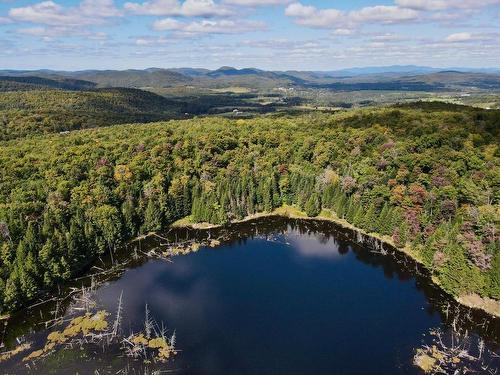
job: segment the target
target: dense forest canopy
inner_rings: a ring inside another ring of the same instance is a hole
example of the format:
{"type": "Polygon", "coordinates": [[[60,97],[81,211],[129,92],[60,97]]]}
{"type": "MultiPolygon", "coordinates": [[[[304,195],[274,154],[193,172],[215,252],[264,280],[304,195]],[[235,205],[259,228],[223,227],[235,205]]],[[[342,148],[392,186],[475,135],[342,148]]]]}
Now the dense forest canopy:
{"type": "Polygon", "coordinates": [[[23,75],[24,76],[17,76],[1,75],[0,71],[0,92],[21,91],[25,91],[45,89],[49,88],[52,89],[79,90],[92,89],[96,87],[96,84],[92,82],[76,79],[55,76],[47,77],[23,75]]]}
{"type": "Polygon", "coordinates": [[[299,98],[290,98],[285,102],[276,99],[274,103],[258,103],[258,94],[252,93],[198,92],[188,93],[184,89],[177,93],[156,93],[144,90],[123,88],[96,89],[89,91],[54,90],[48,87],[39,89],[11,91],[0,93],[0,141],[42,134],[53,133],[136,122],[140,123],[183,118],[204,114],[225,114],[234,115],[233,110],[237,108],[244,110],[246,117],[274,111],[301,103],[299,98]]]}
{"type": "Polygon", "coordinates": [[[259,212],[269,212],[285,203],[295,205],[310,216],[317,216],[324,208],[364,230],[392,237],[397,246],[411,246],[411,251],[427,266],[444,289],[454,295],[473,293],[500,299],[500,256],[498,231],[500,222],[500,189],[499,136],[500,112],[448,106],[424,107],[414,106],[351,111],[334,114],[316,113],[294,117],[277,115],[234,120],[215,117],[147,124],[123,125],[2,142],[0,150],[0,308],[5,311],[17,308],[37,295],[72,277],[100,254],[107,253],[134,236],[164,228],[175,220],[192,214],[192,220],[221,224],[259,212]]]}
{"type": "Polygon", "coordinates": [[[120,123],[157,121],[172,118],[179,113],[179,104],[156,94],[141,90],[120,88],[88,91],[73,91],[51,90],[46,89],[40,90],[4,92],[0,96],[0,141],[39,134],[67,131],[86,128],[106,126],[120,123]]]}

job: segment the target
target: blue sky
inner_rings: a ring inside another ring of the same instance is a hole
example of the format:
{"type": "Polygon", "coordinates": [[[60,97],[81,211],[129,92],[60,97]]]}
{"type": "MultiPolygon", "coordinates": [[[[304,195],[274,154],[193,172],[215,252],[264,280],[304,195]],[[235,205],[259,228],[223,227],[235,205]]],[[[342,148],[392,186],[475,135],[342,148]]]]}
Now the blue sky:
{"type": "Polygon", "coordinates": [[[333,70],[346,67],[414,64],[441,67],[500,67],[500,0],[353,0],[347,1],[293,0],[0,0],[0,69],[33,69],[42,68],[72,70],[89,69],[119,69],[157,67],[194,67],[215,68],[225,65],[240,67],[254,67],[272,70],[333,70]]]}

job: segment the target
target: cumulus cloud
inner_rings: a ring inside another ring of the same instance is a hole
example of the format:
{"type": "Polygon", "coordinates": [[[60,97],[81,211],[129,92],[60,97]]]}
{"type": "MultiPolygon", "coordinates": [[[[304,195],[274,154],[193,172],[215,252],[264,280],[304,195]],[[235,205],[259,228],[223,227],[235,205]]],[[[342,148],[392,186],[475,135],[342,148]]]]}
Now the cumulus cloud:
{"type": "Polygon", "coordinates": [[[312,27],[324,28],[333,27],[338,24],[345,21],[345,13],[336,9],[318,9],[313,6],[307,6],[300,3],[293,3],[288,6],[285,11],[285,15],[294,18],[297,24],[312,27]]]}
{"type": "Polygon", "coordinates": [[[153,26],[156,31],[174,31],[185,35],[208,34],[234,34],[241,33],[263,29],[264,25],[259,22],[244,21],[224,20],[207,20],[188,22],[184,22],[171,18],[166,18],[154,22],[153,26]]]}
{"type": "Polygon", "coordinates": [[[83,0],[78,7],[73,7],[65,8],[61,6],[53,1],[49,0],[24,7],[12,8],[9,12],[10,18],[17,21],[28,22],[58,27],[65,26],[82,27],[82,26],[102,24],[105,18],[118,16],[122,13],[114,6],[113,0],[83,0]]]}
{"type": "Polygon", "coordinates": [[[182,3],[177,0],[153,0],[140,3],[128,2],[124,4],[124,9],[134,14],[143,15],[168,16],[178,16],[195,17],[199,16],[204,17],[228,16],[233,14],[233,10],[223,5],[215,3],[213,0],[186,0],[182,3]]]}
{"type": "Polygon", "coordinates": [[[110,17],[117,17],[122,15],[121,11],[115,7],[113,0],[83,0],[80,5],[79,9],[83,15],[91,17],[99,17],[103,18],[110,17]]]}
{"type": "Polygon", "coordinates": [[[416,20],[419,15],[418,11],[406,8],[401,8],[397,6],[374,6],[372,7],[365,7],[357,11],[350,12],[348,15],[353,21],[361,23],[365,22],[386,23],[396,23],[416,20]]]}
{"type": "Polygon", "coordinates": [[[57,26],[58,25],[80,25],[83,21],[86,25],[87,23],[81,16],[75,12],[70,12],[66,11],[59,5],[52,1],[46,1],[25,7],[11,9],[9,13],[10,17],[16,20],[20,21],[38,23],[57,26]]]}
{"type": "Polygon", "coordinates": [[[413,9],[422,10],[430,10],[428,11],[451,9],[473,9],[487,7],[487,6],[496,5],[500,4],[500,0],[396,0],[396,4],[402,7],[413,9]]]}
{"type": "Polygon", "coordinates": [[[243,6],[253,7],[262,6],[268,6],[285,5],[290,3],[294,0],[225,0],[224,2],[228,4],[243,6]]]}
{"type": "Polygon", "coordinates": [[[319,9],[313,6],[304,5],[298,2],[288,5],[285,11],[286,15],[295,19],[295,22],[301,25],[320,28],[327,28],[348,29],[353,25],[365,23],[378,23],[385,24],[400,23],[417,20],[419,13],[417,10],[395,6],[383,6],[381,5],[369,7],[365,7],[358,10],[347,12],[332,8],[328,9],[319,9]]]}

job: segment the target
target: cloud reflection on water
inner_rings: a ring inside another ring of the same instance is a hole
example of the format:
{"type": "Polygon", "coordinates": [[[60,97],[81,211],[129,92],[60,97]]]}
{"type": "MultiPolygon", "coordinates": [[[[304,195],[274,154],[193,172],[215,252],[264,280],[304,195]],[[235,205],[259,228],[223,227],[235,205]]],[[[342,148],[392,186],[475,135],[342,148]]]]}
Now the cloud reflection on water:
{"type": "Polygon", "coordinates": [[[291,232],[283,237],[287,240],[286,241],[290,244],[291,249],[298,255],[308,258],[316,258],[334,260],[339,260],[349,251],[349,247],[345,244],[331,237],[316,233],[300,234],[296,232],[291,232]]]}

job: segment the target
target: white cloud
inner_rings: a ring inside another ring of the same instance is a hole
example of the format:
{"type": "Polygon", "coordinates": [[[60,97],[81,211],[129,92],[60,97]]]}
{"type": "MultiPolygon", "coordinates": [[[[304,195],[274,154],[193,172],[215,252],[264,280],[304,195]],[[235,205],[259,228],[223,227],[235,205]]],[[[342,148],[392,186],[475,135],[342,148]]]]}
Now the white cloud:
{"type": "Polygon", "coordinates": [[[345,19],[345,15],[342,11],[335,9],[318,9],[312,6],[306,6],[299,3],[293,3],[286,8],[285,15],[295,18],[295,22],[304,26],[323,28],[333,27],[338,24],[342,23],[345,19]]]}
{"type": "Polygon", "coordinates": [[[263,6],[268,6],[285,5],[290,3],[294,0],[225,0],[224,2],[228,4],[244,6],[252,7],[263,6]]]}
{"type": "Polygon", "coordinates": [[[452,43],[459,43],[475,41],[482,41],[491,39],[492,38],[488,36],[483,34],[475,34],[468,32],[461,32],[459,33],[455,33],[448,36],[444,39],[445,42],[452,43]]]}
{"type": "Polygon", "coordinates": [[[9,13],[10,17],[19,21],[30,22],[51,25],[79,25],[84,21],[80,15],[72,12],[67,12],[60,6],[52,1],[46,1],[29,6],[20,8],[12,8],[9,13]]]}
{"type": "Polygon", "coordinates": [[[448,42],[460,42],[469,41],[473,39],[473,37],[471,33],[465,32],[461,32],[463,33],[458,33],[452,34],[445,38],[445,41],[448,42]]]}
{"type": "Polygon", "coordinates": [[[108,37],[106,33],[102,32],[91,32],[87,30],[84,30],[77,28],[62,26],[64,27],[42,26],[35,26],[37,27],[32,27],[16,29],[15,32],[19,34],[28,35],[42,38],[45,41],[51,41],[55,38],[74,36],[80,36],[85,37],[92,40],[100,40],[98,41],[106,40],[108,37]]]}
{"type": "Polygon", "coordinates": [[[181,11],[182,15],[189,16],[226,16],[232,14],[232,11],[225,7],[218,4],[215,4],[213,0],[187,0],[182,4],[181,11]]]}
{"type": "Polygon", "coordinates": [[[166,18],[154,22],[153,26],[155,30],[159,31],[168,30],[178,30],[186,26],[186,23],[181,22],[175,19],[170,18],[166,18]]]}
{"type": "Polygon", "coordinates": [[[113,0],[83,0],[80,5],[79,9],[82,13],[84,15],[91,17],[99,17],[103,18],[108,17],[119,17],[123,13],[115,7],[113,0]]]}
{"type": "Polygon", "coordinates": [[[28,22],[58,27],[65,26],[80,27],[90,25],[96,25],[104,23],[104,19],[110,17],[115,17],[120,15],[119,10],[114,7],[112,0],[83,0],[78,7],[65,8],[50,0],[23,7],[13,8],[9,11],[9,17],[17,21],[28,22]]]}
{"type": "Polygon", "coordinates": [[[167,38],[163,36],[157,37],[145,36],[141,36],[143,37],[137,37],[135,40],[135,44],[138,46],[147,46],[164,45],[169,44],[174,42],[174,39],[170,38],[167,38]]]}
{"type": "Polygon", "coordinates": [[[398,42],[407,40],[407,39],[397,34],[391,33],[388,33],[384,34],[371,36],[371,40],[377,42],[398,42]]]}
{"type": "Polygon", "coordinates": [[[500,0],[395,0],[396,4],[402,7],[420,10],[426,10],[433,11],[437,10],[454,9],[475,9],[500,4],[500,0]]]}
{"type": "Polygon", "coordinates": [[[128,11],[136,14],[151,15],[168,15],[178,11],[180,5],[177,0],[154,0],[150,1],[147,1],[143,3],[134,3],[128,2],[124,4],[124,8],[128,11]]]}
{"type": "Polygon", "coordinates": [[[338,28],[332,32],[332,35],[339,36],[348,36],[353,34],[354,32],[354,30],[345,28],[338,28]]]}
{"type": "Polygon", "coordinates": [[[234,34],[241,33],[263,29],[264,25],[260,22],[240,21],[237,22],[232,20],[206,20],[190,22],[183,22],[170,18],[159,20],[153,24],[154,29],[158,31],[165,31],[165,30],[178,32],[184,35],[209,34],[234,34]]]}
{"type": "Polygon", "coordinates": [[[4,17],[0,17],[0,25],[2,25],[12,23],[12,21],[8,18],[4,17]]]}
{"type": "Polygon", "coordinates": [[[365,23],[375,23],[386,24],[407,22],[416,20],[419,16],[419,12],[413,9],[403,8],[396,6],[380,6],[365,7],[358,10],[347,12],[332,8],[328,9],[319,9],[313,6],[309,6],[296,2],[288,6],[285,11],[285,15],[294,18],[296,23],[305,26],[321,28],[326,28],[349,29],[354,25],[365,23]]]}
{"type": "Polygon", "coordinates": [[[68,30],[67,28],[58,29],[54,28],[38,27],[33,27],[29,28],[25,28],[17,29],[16,32],[20,34],[35,36],[40,37],[51,37],[59,35],[60,35],[61,32],[69,31],[68,30]]]}
{"type": "Polygon", "coordinates": [[[185,0],[182,4],[177,0],[153,0],[140,3],[128,2],[124,4],[124,9],[134,14],[145,15],[168,16],[178,16],[195,17],[199,16],[204,17],[227,16],[233,14],[233,10],[223,5],[215,3],[213,0],[185,0]]]}
{"type": "Polygon", "coordinates": [[[276,51],[276,50],[285,51],[288,53],[292,53],[294,51],[304,50],[310,51],[324,49],[324,45],[323,45],[316,40],[300,40],[278,39],[267,39],[265,40],[245,40],[240,42],[239,44],[252,48],[259,49],[271,50],[276,51]]]}
{"type": "Polygon", "coordinates": [[[419,17],[419,12],[412,9],[402,8],[395,6],[375,6],[371,7],[366,7],[356,11],[350,12],[349,16],[353,21],[361,23],[365,22],[386,23],[395,23],[415,20],[419,17]]]}

